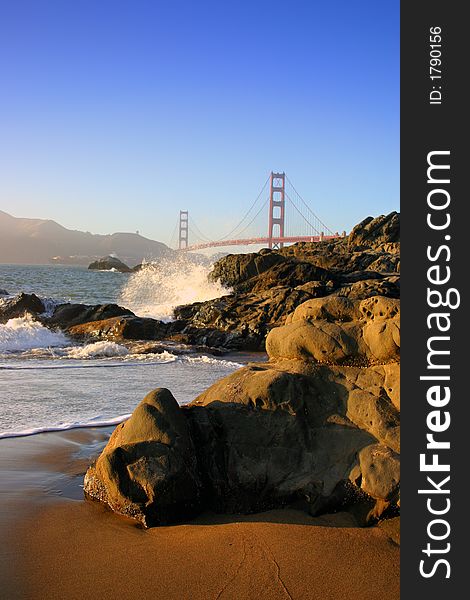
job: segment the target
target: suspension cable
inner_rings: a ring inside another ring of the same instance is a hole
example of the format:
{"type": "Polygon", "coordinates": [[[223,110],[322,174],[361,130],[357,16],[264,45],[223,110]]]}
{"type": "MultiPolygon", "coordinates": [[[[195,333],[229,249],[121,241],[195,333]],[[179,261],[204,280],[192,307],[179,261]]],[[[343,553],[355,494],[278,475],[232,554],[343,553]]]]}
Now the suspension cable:
{"type": "Polygon", "coordinates": [[[172,234],[170,238],[169,245],[170,248],[173,248],[173,243],[175,247],[176,245],[176,233],[178,228],[179,222],[179,221],[177,218],[172,234]]]}
{"type": "Polygon", "coordinates": [[[189,217],[189,221],[191,225],[192,225],[194,229],[193,233],[196,233],[196,239],[198,239],[209,242],[211,242],[214,240],[202,233],[202,232],[199,228],[194,220],[190,215],[189,217]]]}
{"type": "MultiPolygon", "coordinates": [[[[239,233],[239,235],[240,235],[249,228],[259,215],[266,206],[269,200],[269,198],[268,197],[255,215],[252,219],[239,233]]],[[[225,239],[227,238],[223,238],[221,239],[225,239]]]]}
{"type": "MultiPolygon", "coordinates": [[[[289,199],[292,205],[298,213],[311,228],[319,235],[320,235],[320,231],[306,218],[289,195],[285,192],[286,197],[289,199]]],[[[323,223],[318,219],[318,220],[323,226],[323,223]]]]}
{"type": "MultiPolygon", "coordinates": [[[[229,233],[222,237],[216,241],[221,241],[230,237],[242,224],[249,215],[253,209],[263,193],[270,179],[270,175],[269,174],[261,190],[256,198],[242,219],[229,233]]],[[[241,232],[245,231],[247,227],[252,224],[253,220],[258,216],[261,211],[259,211],[252,220],[241,232]]]]}
{"type": "Polygon", "coordinates": [[[329,234],[334,235],[331,229],[329,229],[313,211],[308,205],[296,189],[293,184],[290,180],[286,174],[286,178],[288,182],[298,197],[307,209],[318,221],[324,228],[329,234]]]}

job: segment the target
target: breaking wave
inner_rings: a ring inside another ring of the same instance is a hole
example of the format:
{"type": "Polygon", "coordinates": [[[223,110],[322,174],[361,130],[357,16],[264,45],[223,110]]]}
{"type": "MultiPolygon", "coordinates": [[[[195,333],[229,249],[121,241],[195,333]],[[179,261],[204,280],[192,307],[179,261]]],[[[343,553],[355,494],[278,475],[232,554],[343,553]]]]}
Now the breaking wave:
{"type": "Polygon", "coordinates": [[[25,316],[11,319],[4,324],[0,324],[0,352],[18,352],[31,350],[39,348],[43,348],[62,347],[70,345],[70,340],[66,335],[61,332],[52,331],[33,319],[29,314],[25,316]]]}
{"type": "Polygon", "coordinates": [[[162,259],[157,262],[145,263],[142,269],[131,275],[121,293],[119,303],[128,308],[140,316],[152,317],[164,321],[169,321],[173,319],[173,311],[176,306],[209,300],[228,294],[230,291],[219,283],[209,281],[208,277],[212,266],[207,264],[197,264],[183,255],[175,259],[162,259]]]}
{"type": "Polygon", "coordinates": [[[115,357],[125,356],[129,354],[128,350],[125,346],[109,341],[100,341],[98,342],[92,343],[67,349],[66,356],[67,358],[80,359],[92,358],[115,357]]]}

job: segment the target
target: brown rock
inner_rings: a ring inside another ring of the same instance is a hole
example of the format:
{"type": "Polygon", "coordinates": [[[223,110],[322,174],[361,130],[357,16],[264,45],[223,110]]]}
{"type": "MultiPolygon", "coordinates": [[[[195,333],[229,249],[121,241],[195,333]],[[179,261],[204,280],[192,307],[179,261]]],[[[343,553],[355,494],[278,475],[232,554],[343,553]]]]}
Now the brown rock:
{"type": "Polygon", "coordinates": [[[115,341],[138,340],[158,340],[163,338],[167,331],[166,325],[160,321],[149,318],[142,318],[130,315],[124,315],[101,320],[93,321],[73,326],[68,328],[68,333],[77,338],[86,338],[109,339],[115,341]]]}
{"type": "Polygon", "coordinates": [[[147,395],[135,410],[130,419],[116,428],[105,449],[96,462],[87,471],[84,482],[84,490],[87,495],[108,505],[116,512],[135,518],[146,526],[171,522],[192,516],[199,509],[201,486],[197,472],[194,449],[185,417],[171,393],[165,389],[157,389],[147,395]]]}
{"type": "Polygon", "coordinates": [[[288,319],[285,327],[273,329],[266,340],[266,350],[271,359],[300,357],[335,364],[357,364],[366,365],[399,360],[400,335],[399,324],[399,301],[390,298],[374,297],[361,301],[353,301],[345,297],[331,296],[324,299],[312,299],[300,305],[288,319]]]}
{"type": "Polygon", "coordinates": [[[378,444],[374,444],[362,449],[358,454],[359,466],[362,478],[361,483],[361,489],[374,498],[389,501],[396,499],[400,480],[400,461],[398,456],[388,447],[378,444]]]}

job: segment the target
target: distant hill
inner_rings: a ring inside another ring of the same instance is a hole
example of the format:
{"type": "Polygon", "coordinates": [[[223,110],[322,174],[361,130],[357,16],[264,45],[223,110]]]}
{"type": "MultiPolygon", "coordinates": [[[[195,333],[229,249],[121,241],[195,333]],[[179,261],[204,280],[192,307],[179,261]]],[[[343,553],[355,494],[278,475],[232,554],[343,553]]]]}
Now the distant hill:
{"type": "Polygon", "coordinates": [[[116,233],[109,235],[102,235],[74,230],[70,230],[51,220],[20,218],[14,217],[0,210],[0,263],[29,264],[45,264],[50,263],[87,265],[94,260],[107,255],[116,255],[124,262],[132,266],[139,263],[144,259],[148,259],[171,255],[173,251],[163,243],[148,239],[136,233],[116,233]]]}

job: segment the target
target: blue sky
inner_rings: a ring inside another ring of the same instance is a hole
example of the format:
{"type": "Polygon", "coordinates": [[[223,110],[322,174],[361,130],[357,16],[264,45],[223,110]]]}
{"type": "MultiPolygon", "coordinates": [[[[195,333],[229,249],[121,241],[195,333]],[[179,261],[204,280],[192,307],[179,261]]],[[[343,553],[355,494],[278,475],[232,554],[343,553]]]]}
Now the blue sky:
{"type": "Polygon", "coordinates": [[[100,233],[137,230],[149,237],[168,242],[180,208],[189,209],[198,226],[211,237],[221,237],[236,224],[253,201],[271,169],[284,171],[318,216],[334,230],[349,229],[364,217],[399,209],[399,2],[292,0],[288,2],[242,0],[238,2],[169,0],[19,1],[2,3],[0,26],[0,208],[16,216],[53,219],[68,227],[100,233]]]}

